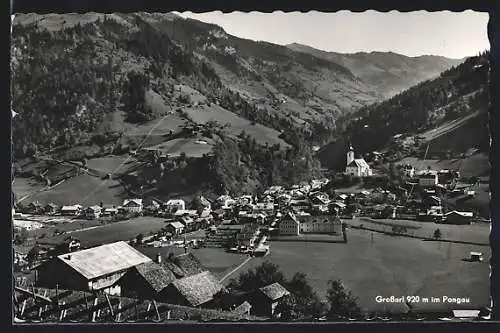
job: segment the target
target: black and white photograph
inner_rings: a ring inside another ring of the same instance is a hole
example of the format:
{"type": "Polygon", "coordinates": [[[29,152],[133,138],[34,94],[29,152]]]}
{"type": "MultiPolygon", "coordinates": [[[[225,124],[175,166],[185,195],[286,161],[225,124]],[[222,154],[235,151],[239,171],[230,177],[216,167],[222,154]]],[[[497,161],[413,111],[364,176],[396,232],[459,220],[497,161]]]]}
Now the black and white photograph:
{"type": "Polygon", "coordinates": [[[344,10],[336,12],[176,12],[12,14],[10,55],[11,87],[12,275],[12,322],[16,324],[73,323],[328,322],[400,320],[483,321],[491,319],[490,274],[490,129],[488,125],[490,101],[490,46],[487,35],[488,13],[471,11],[355,12],[344,10]]]}

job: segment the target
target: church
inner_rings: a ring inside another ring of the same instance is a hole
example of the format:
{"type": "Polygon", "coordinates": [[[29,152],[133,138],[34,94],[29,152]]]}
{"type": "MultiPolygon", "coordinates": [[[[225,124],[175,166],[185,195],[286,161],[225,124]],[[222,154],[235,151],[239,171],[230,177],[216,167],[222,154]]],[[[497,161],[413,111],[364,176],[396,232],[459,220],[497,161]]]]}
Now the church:
{"type": "Polygon", "coordinates": [[[355,158],[355,153],[352,145],[350,145],[347,154],[347,162],[345,172],[345,174],[353,176],[362,177],[372,176],[372,171],[370,167],[366,161],[362,158],[358,159],[355,158]]]}

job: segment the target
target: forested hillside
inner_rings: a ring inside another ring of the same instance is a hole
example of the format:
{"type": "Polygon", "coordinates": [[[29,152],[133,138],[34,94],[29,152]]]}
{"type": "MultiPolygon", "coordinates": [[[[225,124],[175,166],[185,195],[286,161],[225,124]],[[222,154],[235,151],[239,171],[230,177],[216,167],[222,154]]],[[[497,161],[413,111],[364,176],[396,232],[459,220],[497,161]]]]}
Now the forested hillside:
{"type": "Polygon", "coordinates": [[[465,62],[442,73],[438,78],[421,83],[401,93],[386,101],[362,108],[351,116],[339,120],[344,126],[343,139],[338,137],[338,144],[332,143],[321,152],[323,161],[345,153],[345,140],[349,139],[361,153],[368,153],[375,150],[381,150],[398,142],[405,143],[399,146],[399,152],[405,154],[412,152],[419,154],[424,151],[430,141],[430,152],[455,154],[464,152],[473,147],[485,153],[489,148],[489,139],[487,125],[487,113],[489,104],[488,89],[488,77],[489,73],[488,52],[469,58],[465,62]]]}

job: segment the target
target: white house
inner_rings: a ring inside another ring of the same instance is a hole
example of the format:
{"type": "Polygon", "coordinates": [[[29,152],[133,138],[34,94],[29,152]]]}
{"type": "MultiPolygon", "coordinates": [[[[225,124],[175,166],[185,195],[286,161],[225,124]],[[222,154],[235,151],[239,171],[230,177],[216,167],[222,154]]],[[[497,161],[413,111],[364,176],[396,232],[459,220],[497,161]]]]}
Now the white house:
{"type": "Polygon", "coordinates": [[[289,212],[281,219],[281,220],[279,224],[279,234],[282,235],[292,235],[296,236],[300,234],[300,224],[296,217],[293,213],[289,212]]]}
{"type": "Polygon", "coordinates": [[[404,174],[408,177],[412,178],[413,177],[415,173],[415,169],[412,165],[408,164],[406,164],[402,169],[404,174]]]}
{"type": "Polygon", "coordinates": [[[143,209],[143,200],[141,199],[128,199],[124,200],[123,205],[119,208],[122,210],[127,212],[136,213],[141,213],[143,209]]]}
{"type": "Polygon", "coordinates": [[[432,170],[426,170],[422,172],[419,172],[418,175],[419,185],[422,187],[430,187],[438,185],[439,180],[438,178],[438,174],[436,171],[432,170]]]}
{"type": "Polygon", "coordinates": [[[61,209],[61,215],[72,216],[78,215],[80,212],[82,208],[82,206],[80,205],[74,205],[70,206],[63,206],[61,209]]]}
{"type": "Polygon", "coordinates": [[[317,216],[302,216],[299,218],[300,224],[300,232],[307,233],[329,233],[340,234],[342,230],[342,223],[339,217],[329,215],[317,216]]]}
{"type": "Polygon", "coordinates": [[[358,159],[355,158],[355,154],[352,146],[350,146],[347,155],[347,162],[345,172],[344,174],[359,177],[363,177],[372,176],[372,171],[370,167],[366,161],[362,158],[358,159]]]}
{"type": "Polygon", "coordinates": [[[170,213],[174,213],[178,211],[183,211],[186,209],[184,200],[180,199],[171,199],[173,200],[168,200],[166,204],[165,203],[166,211],[170,213]]]}

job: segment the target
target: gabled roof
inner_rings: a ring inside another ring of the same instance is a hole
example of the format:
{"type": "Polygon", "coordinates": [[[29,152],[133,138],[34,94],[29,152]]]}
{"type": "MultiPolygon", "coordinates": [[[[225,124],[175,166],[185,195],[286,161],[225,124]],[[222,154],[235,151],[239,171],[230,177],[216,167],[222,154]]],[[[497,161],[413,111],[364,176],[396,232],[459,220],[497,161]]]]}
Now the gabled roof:
{"type": "Polygon", "coordinates": [[[175,222],[171,222],[167,225],[170,225],[176,229],[184,228],[184,226],[181,222],[177,222],[177,221],[175,222]]]}
{"type": "Polygon", "coordinates": [[[352,162],[347,165],[348,166],[353,166],[363,168],[370,168],[366,161],[363,159],[354,159],[352,162]]]}
{"type": "Polygon", "coordinates": [[[242,314],[246,313],[252,308],[251,304],[247,301],[245,301],[239,305],[232,311],[233,313],[242,314]]]}
{"type": "Polygon", "coordinates": [[[185,204],[184,200],[180,199],[170,199],[172,200],[168,200],[166,204],[167,206],[174,205],[183,205],[185,204]]]}
{"type": "Polygon", "coordinates": [[[181,254],[173,258],[173,262],[180,268],[184,271],[186,277],[187,276],[197,274],[206,271],[203,267],[202,263],[201,263],[197,257],[196,257],[191,253],[187,253],[185,254],[181,254]]]}
{"type": "Polygon", "coordinates": [[[458,215],[459,215],[463,217],[473,217],[473,213],[471,212],[460,212],[455,210],[450,212],[449,212],[444,215],[448,216],[453,214],[458,215]]]}
{"type": "Polygon", "coordinates": [[[91,279],[105,275],[125,270],[143,263],[149,262],[152,260],[123,241],[103,245],[92,248],[61,255],[60,254],[57,258],[78,272],[86,278],[91,279]]]}
{"type": "Polygon", "coordinates": [[[169,270],[164,267],[153,262],[148,262],[135,266],[136,271],[147,281],[154,290],[158,292],[167,286],[176,279],[176,278],[172,271],[169,270]]]}
{"type": "Polygon", "coordinates": [[[285,296],[290,294],[290,292],[280,284],[276,282],[274,283],[258,289],[263,294],[269,299],[273,301],[277,300],[285,296]]]}
{"type": "Polygon", "coordinates": [[[213,275],[207,271],[201,273],[173,281],[171,285],[181,293],[191,306],[198,306],[213,300],[214,296],[224,288],[213,275]]]}
{"type": "Polygon", "coordinates": [[[143,199],[125,199],[123,205],[121,205],[125,207],[128,206],[142,206],[143,201],[141,200],[143,199]]]}

